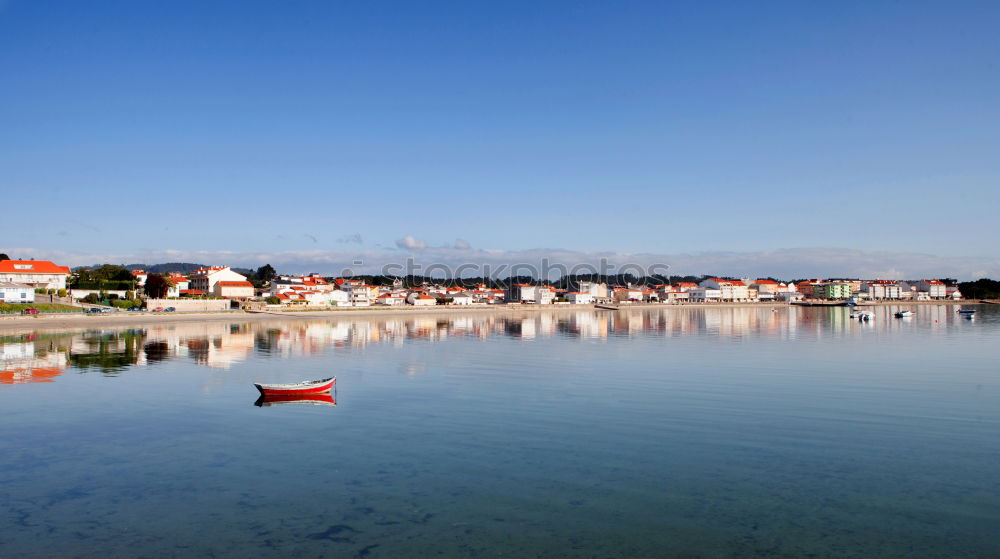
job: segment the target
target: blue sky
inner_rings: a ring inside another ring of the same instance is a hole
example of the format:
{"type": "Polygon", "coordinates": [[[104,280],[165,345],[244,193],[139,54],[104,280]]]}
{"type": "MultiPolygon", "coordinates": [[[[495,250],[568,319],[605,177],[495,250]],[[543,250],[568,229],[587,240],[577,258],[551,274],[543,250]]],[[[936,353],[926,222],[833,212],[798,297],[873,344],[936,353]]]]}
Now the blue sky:
{"type": "Polygon", "coordinates": [[[1000,188],[1000,2],[764,2],[760,3],[576,2],[355,2],[58,2],[10,0],[0,3],[0,188],[6,196],[52,201],[43,212],[6,212],[0,223],[0,250],[13,256],[58,257],[74,264],[105,258],[147,262],[163,257],[284,261],[288,268],[328,271],[357,256],[371,263],[410,254],[437,259],[443,246],[451,257],[516,257],[544,249],[588,259],[599,253],[689,256],[693,274],[700,263],[727,268],[709,255],[784,254],[803,263],[802,275],[836,275],[821,265],[826,254],[857,254],[905,274],[914,254],[946,263],[951,275],[1000,274],[995,215],[1000,188]]]}

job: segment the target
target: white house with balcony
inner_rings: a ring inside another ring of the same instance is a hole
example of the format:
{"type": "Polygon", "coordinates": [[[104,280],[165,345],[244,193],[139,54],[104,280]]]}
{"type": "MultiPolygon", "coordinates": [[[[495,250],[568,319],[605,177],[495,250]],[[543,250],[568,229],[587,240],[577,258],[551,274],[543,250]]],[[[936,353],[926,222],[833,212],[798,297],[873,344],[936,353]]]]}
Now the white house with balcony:
{"type": "Polygon", "coordinates": [[[699,287],[686,291],[689,295],[689,300],[692,302],[706,303],[707,302],[719,302],[722,297],[722,290],[706,287],[699,287]]]}
{"type": "Polygon", "coordinates": [[[611,292],[607,284],[598,282],[588,281],[579,281],[576,290],[574,291],[591,295],[594,302],[610,302],[612,298],[611,292]]]}
{"type": "Polygon", "coordinates": [[[34,289],[65,289],[71,272],[69,267],[56,265],[50,261],[36,260],[1,260],[0,265],[0,282],[7,283],[14,283],[27,285],[34,289]]]}
{"type": "Polygon", "coordinates": [[[930,299],[943,299],[947,297],[947,287],[942,281],[934,279],[924,279],[917,282],[917,287],[920,292],[925,292],[930,299]]]}
{"type": "Polygon", "coordinates": [[[897,282],[886,280],[875,280],[862,283],[861,290],[868,298],[877,300],[882,299],[897,300],[902,298],[902,288],[897,282]]]}
{"type": "Polygon", "coordinates": [[[351,281],[341,284],[340,290],[347,294],[348,305],[357,307],[370,306],[374,298],[371,287],[359,281],[351,281]]]}
{"type": "Polygon", "coordinates": [[[732,302],[746,302],[751,300],[748,286],[742,280],[729,280],[718,278],[709,278],[700,282],[699,286],[720,291],[720,300],[732,302]]]}
{"type": "Polygon", "coordinates": [[[247,282],[247,277],[231,270],[230,266],[212,266],[198,269],[190,275],[190,289],[199,290],[206,293],[217,293],[216,285],[220,282],[247,282]]]}

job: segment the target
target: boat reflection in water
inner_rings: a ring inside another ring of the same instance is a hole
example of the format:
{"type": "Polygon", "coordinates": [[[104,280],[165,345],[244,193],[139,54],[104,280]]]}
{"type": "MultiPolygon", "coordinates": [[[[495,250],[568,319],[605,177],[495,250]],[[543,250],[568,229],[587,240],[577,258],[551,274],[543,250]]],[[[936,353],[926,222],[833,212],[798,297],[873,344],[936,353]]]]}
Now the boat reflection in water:
{"type": "Polygon", "coordinates": [[[266,395],[262,395],[255,401],[254,405],[258,407],[267,407],[284,404],[300,404],[324,406],[337,406],[334,395],[330,393],[324,393],[322,394],[304,394],[276,395],[270,394],[266,395]]]}

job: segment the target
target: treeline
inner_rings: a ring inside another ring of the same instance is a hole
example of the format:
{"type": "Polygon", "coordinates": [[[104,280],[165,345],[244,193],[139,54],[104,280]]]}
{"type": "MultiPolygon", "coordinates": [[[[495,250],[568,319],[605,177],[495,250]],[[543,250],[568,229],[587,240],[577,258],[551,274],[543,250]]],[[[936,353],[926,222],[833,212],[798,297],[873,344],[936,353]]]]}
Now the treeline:
{"type": "Polygon", "coordinates": [[[970,282],[962,282],[958,283],[959,290],[966,299],[1000,299],[1000,281],[985,278],[970,282]]]}
{"type": "Polygon", "coordinates": [[[74,274],[70,278],[69,287],[75,289],[87,289],[113,291],[118,290],[135,290],[136,280],[130,270],[122,266],[105,264],[97,267],[79,267],[73,270],[74,274]]]}

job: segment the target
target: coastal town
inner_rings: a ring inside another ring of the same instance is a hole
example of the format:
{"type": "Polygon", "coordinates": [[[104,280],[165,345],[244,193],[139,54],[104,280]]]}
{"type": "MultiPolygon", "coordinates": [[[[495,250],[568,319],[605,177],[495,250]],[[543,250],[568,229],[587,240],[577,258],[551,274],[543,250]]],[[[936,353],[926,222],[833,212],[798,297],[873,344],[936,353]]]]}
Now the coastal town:
{"type": "Polygon", "coordinates": [[[46,260],[0,260],[0,303],[13,304],[52,302],[96,308],[190,311],[316,309],[374,307],[482,306],[508,304],[529,305],[618,305],[643,304],[786,303],[795,304],[880,301],[961,301],[963,297],[956,282],[940,279],[898,280],[876,279],[861,280],[815,279],[795,282],[761,278],[705,277],[699,281],[618,285],[600,281],[572,280],[562,288],[551,282],[454,285],[461,282],[425,281],[410,286],[400,278],[392,278],[389,284],[376,285],[354,277],[324,277],[319,274],[274,276],[255,282],[227,265],[205,266],[186,274],[181,272],[151,273],[139,268],[122,271],[128,279],[102,285],[77,281],[81,272],[46,260]]]}

